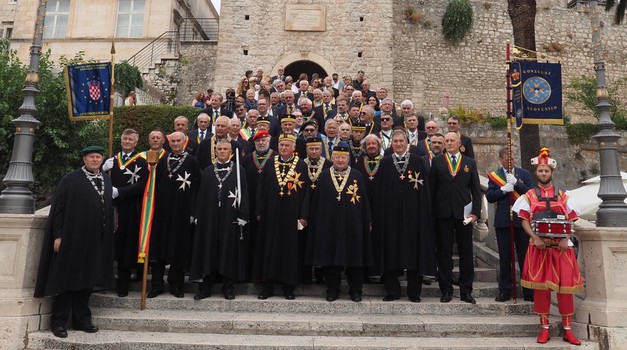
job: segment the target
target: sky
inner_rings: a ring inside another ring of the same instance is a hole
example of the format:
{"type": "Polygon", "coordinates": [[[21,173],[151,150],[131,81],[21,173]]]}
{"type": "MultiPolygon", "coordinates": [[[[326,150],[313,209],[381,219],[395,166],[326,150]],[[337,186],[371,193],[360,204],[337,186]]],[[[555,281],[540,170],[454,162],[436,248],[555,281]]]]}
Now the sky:
{"type": "Polygon", "coordinates": [[[218,13],[220,13],[220,10],[221,0],[211,0],[218,13]]]}

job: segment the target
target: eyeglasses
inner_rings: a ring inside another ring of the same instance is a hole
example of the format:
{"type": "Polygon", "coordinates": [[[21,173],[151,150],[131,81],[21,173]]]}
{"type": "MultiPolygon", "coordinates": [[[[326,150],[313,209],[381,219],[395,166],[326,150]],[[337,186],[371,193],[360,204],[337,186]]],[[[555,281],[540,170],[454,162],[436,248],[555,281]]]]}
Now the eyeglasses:
{"type": "Polygon", "coordinates": [[[391,121],[391,118],[381,118],[381,121],[391,121]]]}
{"type": "Polygon", "coordinates": [[[315,129],[304,129],[304,132],[308,133],[312,133],[315,132],[315,129]]]}
{"type": "Polygon", "coordinates": [[[456,125],[459,123],[455,122],[449,122],[446,124],[451,125],[456,125]]]}
{"type": "Polygon", "coordinates": [[[433,126],[427,126],[426,129],[436,129],[439,127],[433,126]]]}

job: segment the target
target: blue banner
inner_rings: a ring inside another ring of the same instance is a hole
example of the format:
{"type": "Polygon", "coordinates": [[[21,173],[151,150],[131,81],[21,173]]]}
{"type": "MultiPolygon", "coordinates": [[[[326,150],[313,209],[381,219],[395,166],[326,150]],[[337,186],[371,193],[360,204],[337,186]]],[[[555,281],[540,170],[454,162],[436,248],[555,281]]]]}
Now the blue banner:
{"type": "Polygon", "coordinates": [[[512,90],[512,113],[515,119],[515,123],[516,129],[520,129],[523,124],[523,101],[521,75],[521,69],[520,62],[513,62],[509,64],[510,74],[510,86],[512,90]]]}
{"type": "MultiPolygon", "coordinates": [[[[563,125],[562,112],[562,96],[561,63],[543,63],[532,61],[520,61],[515,63],[517,63],[521,74],[520,79],[521,85],[518,94],[522,96],[522,114],[520,117],[526,124],[552,124],[563,125]]],[[[518,124],[518,111],[514,110],[517,120],[518,124]]],[[[513,95],[516,96],[517,92],[513,89],[513,95]]]]}
{"type": "Polygon", "coordinates": [[[91,63],[66,66],[66,88],[68,96],[68,111],[70,119],[77,120],[86,120],[102,118],[109,118],[110,112],[111,76],[111,62],[105,62],[103,63],[91,63]]]}

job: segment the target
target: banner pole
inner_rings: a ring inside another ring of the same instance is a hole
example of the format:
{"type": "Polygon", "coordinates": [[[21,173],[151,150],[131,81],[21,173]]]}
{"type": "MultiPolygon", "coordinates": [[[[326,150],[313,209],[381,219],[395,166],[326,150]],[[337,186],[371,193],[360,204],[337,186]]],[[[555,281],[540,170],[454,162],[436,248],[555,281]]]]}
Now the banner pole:
{"type": "MultiPolygon", "coordinates": [[[[506,76],[507,84],[506,82],[507,90],[507,141],[508,153],[507,155],[508,159],[507,170],[509,174],[512,174],[512,148],[511,121],[512,117],[511,100],[511,85],[510,78],[511,80],[510,63],[511,58],[510,55],[510,41],[506,40],[506,53],[507,71],[506,76]]],[[[515,243],[514,221],[512,209],[513,200],[514,196],[513,192],[508,193],[509,205],[510,250],[511,262],[512,295],[513,303],[517,304],[517,285],[516,280],[517,278],[515,264],[516,258],[515,243]]]]}
{"type": "Polygon", "coordinates": [[[115,54],[116,52],[114,44],[114,40],[112,40],[111,51],[111,74],[110,95],[110,99],[109,122],[109,138],[108,153],[110,158],[113,154],[113,129],[114,109],[115,77],[114,78],[115,70],[115,54]]]}

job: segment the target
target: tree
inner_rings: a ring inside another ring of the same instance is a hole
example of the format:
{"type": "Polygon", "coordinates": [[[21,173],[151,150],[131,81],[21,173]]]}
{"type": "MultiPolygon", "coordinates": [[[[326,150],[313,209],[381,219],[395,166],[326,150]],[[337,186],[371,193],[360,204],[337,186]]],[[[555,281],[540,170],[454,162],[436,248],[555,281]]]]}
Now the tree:
{"type": "MultiPolygon", "coordinates": [[[[536,48],[535,33],[536,0],[508,0],[508,12],[512,23],[514,40],[514,45],[529,50],[529,53],[535,55],[536,48]]],[[[521,162],[518,163],[524,168],[531,171],[531,165],[528,160],[536,156],[540,151],[540,147],[539,126],[532,124],[524,124],[520,132],[520,140],[521,162]]]]}
{"type": "Polygon", "coordinates": [[[627,0],[618,0],[618,2],[615,0],[607,0],[606,5],[606,10],[609,11],[616,5],[616,9],[614,21],[617,24],[621,24],[625,16],[625,13],[627,5],[627,0]]]}

